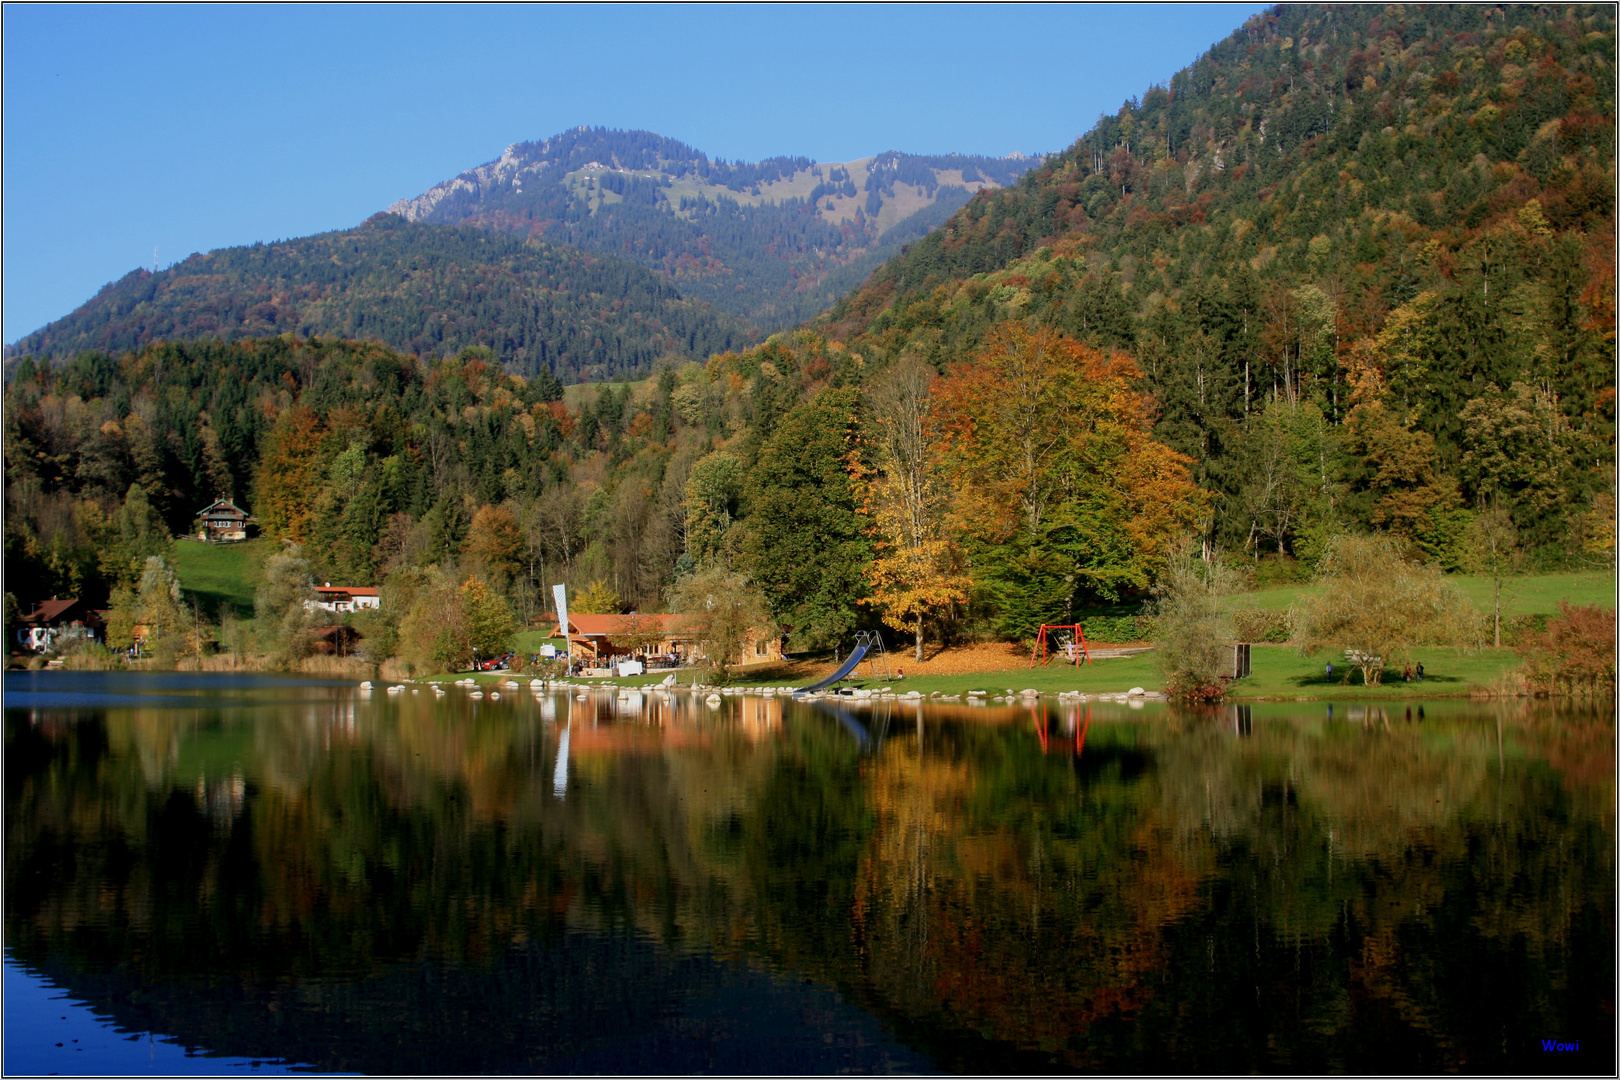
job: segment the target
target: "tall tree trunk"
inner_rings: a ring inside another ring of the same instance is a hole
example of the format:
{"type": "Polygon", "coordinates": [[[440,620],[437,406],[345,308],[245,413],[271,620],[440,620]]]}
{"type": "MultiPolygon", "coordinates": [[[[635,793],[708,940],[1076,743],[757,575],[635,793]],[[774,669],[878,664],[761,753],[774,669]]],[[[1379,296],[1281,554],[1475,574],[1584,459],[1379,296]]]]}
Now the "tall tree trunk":
{"type": "Polygon", "coordinates": [[[1494,601],[1493,612],[1494,634],[1494,648],[1501,649],[1501,618],[1500,611],[1501,577],[1497,575],[1494,582],[1494,601]]]}
{"type": "Polygon", "coordinates": [[[915,635],[915,661],[919,666],[923,661],[924,639],[924,621],[921,612],[917,617],[915,635]]]}

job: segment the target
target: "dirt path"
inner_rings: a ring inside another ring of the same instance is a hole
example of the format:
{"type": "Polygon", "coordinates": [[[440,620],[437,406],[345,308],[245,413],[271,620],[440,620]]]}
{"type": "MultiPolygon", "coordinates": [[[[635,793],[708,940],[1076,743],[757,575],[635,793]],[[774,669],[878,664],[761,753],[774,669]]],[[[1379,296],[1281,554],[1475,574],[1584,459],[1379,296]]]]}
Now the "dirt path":
{"type": "MultiPolygon", "coordinates": [[[[924,661],[918,665],[911,650],[889,653],[888,662],[891,671],[911,676],[970,674],[1028,668],[1031,659],[1029,647],[1011,643],[983,643],[942,648],[926,653],[924,661]]],[[[741,671],[750,680],[778,680],[808,683],[830,675],[837,668],[831,660],[790,660],[785,662],[748,667],[741,671]]],[[[1091,646],[1090,653],[1093,659],[1130,656],[1151,649],[1151,643],[1132,643],[1123,645],[1091,646]]],[[[875,662],[863,662],[851,676],[857,678],[869,678],[883,675],[882,660],[875,662]]],[[[1053,659],[1052,666],[1061,662],[1053,659]]]]}

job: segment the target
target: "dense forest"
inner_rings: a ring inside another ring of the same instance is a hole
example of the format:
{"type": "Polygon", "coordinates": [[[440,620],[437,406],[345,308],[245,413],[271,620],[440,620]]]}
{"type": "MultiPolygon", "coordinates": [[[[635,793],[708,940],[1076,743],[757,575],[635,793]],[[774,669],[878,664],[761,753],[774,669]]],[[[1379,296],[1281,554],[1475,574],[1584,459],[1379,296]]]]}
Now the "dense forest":
{"type": "Polygon", "coordinates": [[[1040,159],[962,155],[913,155],[890,151],[849,166],[783,157],[752,163],[716,161],[684,143],[649,132],[581,128],[541,141],[514,144],[499,158],[389,208],[413,221],[472,225],[565,243],[631,260],[669,276],[686,296],[707,302],[767,331],[787,327],[820,312],[902,248],[962,206],[974,189],[1012,184],[1040,159]],[[909,185],[910,198],[897,198],[897,185],[909,185]]]}
{"type": "Polygon", "coordinates": [[[140,269],[111,284],[76,311],[14,344],[7,353],[64,359],[88,350],[116,352],[170,339],[236,339],[285,333],[375,340],[424,356],[453,354],[473,345],[494,349],[513,371],[531,374],[546,371],[571,382],[647,373],[657,360],[702,357],[749,340],[741,324],[703,304],[684,300],[666,278],[621,259],[475,229],[413,225],[394,215],[380,213],[356,229],[198,254],[156,274],[140,269]]]}
{"type": "Polygon", "coordinates": [[[520,620],[540,617],[544,586],[564,579],[618,610],[659,610],[680,578],[717,567],[747,580],[795,647],[828,647],[877,622],[918,637],[1023,637],[1090,607],[1143,601],[1178,548],[1200,550],[1275,581],[1310,572],[1335,536],[1375,531],[1448,571],[1478,565],[1482,531],[1520,567],[1612,562],[1614,537],[1613,16],[1611,8],[1295,8],[1267,12],[1007,190],[983,192],[810,327],[685,364],[675,348],[639,386],[602,386],[565,405],[557,379],[506,344],[443,356],[302,333],[227,342],[164,343],[15,368],[6,398],[7,586],[20,602],[78,590],[93,598],[135,587],[143,562],[215,495],[243,499],[268,535],[299,543],[316,576],[401,589],[397,612],[432,581],[474,579],[503,594],[520,620]]]}
{"type": "Polygon", "coordinates": [[[804,646],[832,646],[883,614],[902,627],[969,611],[1012,634],[1071,609],[1078,596],[1121,597],[1147,588],[1175,533],[1191,526],[1201,500],[1182,457],[1151,440],[1128,356],[1098,353],[1060,335],[1009,334],[969,369],[943,380],[905,363],[872,375],[862,356],[809,334],[777,337],[751,352],[715,354],[706,365],[666,366],[641,388],[605,386],[571,409],[553,378],[509,375],[482,349],[428,364],[374,344],[288,336],[235,343],[164,343],[116,358],[88,353],[59,368],[21,361],[7,393],[7,584],[23,607],[50,594],[81,594],[95,602],[139,583],[144,563],[216,496],[243,499],[266,534],[300,544],[318,577],[351,582],[414,581],[449,568],[489,581],[525,619],[543,613],[544,586],[556,579],[607,590],[610,606],[655,610],[677,576],[718,564],[744,572],[780,625],[804,646]],[[1002,380],[1026,379],[1051,423],[1085,425],[1084,434],[1043,450],[1035,469],[1021,469],[990,432],[1014,441],[1037,437],[1002,407],[1002,380]],[[912,435],[919,423],[950,425],[946,442],[959,465],[917,454],[912,435]],[[1065,566],[1032,549],[1017,523],[1034,514],[1036,529],[1058,529],[1065,566]],[[992,490],[974,481],[1004,458],[1012,477],[992,490]],[[972,545],[983,577],[975,594],[961,544],[972,545]],[[949,535],[940,516],[947,501],[957,508],[949,535]],[[941,403],[926,417],[931,384],[941,403]]]}
{"type": "Polygon", "coordinates": [[[1220,548],[1314,557],[1326,536],[1348,528],[1391,529],[1455,569],[1472,512],[1489,505],[1509,511],[1526,544],[1547,564],[1611,548],[1614,516],[1614,21],[1610,7],[1297,7],[1258,15],[1165,86],[1155,86],[1009,190],[981,193],[944,228],[917,242],[816,323],[819,331],[883,359],[914,354],[941,368],[972,352],[1008,322],[1048,327],[1099,347],[1130,350],[1157,407],[1154,436],[1193,459],[1196,481],[1211,497],[1201,532],[1220,548]]]}

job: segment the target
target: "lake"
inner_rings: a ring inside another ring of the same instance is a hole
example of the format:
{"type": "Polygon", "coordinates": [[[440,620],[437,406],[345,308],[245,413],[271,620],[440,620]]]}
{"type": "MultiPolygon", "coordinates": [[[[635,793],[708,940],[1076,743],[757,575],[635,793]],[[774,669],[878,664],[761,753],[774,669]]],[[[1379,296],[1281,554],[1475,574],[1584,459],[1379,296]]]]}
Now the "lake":
{"type": "Polygon", "coordinates": [[[1164,705],[854,703],[636,693],[389,694],[297,677],[7,672],[5,679],[5,1072],[688,1073],[968,1072],[973,1073],[1614,1073],[1615,777],[1613,705],[1436,702],[1391,707],[1299,702],[1188,712],[1164,705]]]}

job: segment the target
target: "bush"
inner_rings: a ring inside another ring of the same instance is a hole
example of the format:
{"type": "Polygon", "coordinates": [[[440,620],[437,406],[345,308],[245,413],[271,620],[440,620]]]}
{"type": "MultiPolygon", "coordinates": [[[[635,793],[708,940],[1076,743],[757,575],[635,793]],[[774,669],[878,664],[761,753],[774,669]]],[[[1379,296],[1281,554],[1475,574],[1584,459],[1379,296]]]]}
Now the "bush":
{"type": "Polygon", "coordinates": [[[1126,616],[1097,616],[1081,620],[1082,630],[1088,643],[1103,644],[1129,643],[1152,640],[1154,632],[1154,618],[1148,615],[1130,615],[1126,616]]]}
{"type": "Polygon", "coordinates": [[[1285,643],[1292,639],[1292,627],[1288,610],[1239,609],[1232,612],[1236,639],[1241,642],[1260,643],[1285,643]]]}
{"type": "Polygon", "coordinates": [[[1266,589],[1305,582],[1310,579],[1310,570],[1293,557],[1287,555],[1270,554],[1259,559],[1252,567],[1252,589],[1266,589]]]}
{"type": "Polygon", "coordinates": [[[1532,638],[1517,651],[1527,659],[1529,685],[1538,694],[1614,693],[1616,679],[1616,635],[1613,611],[1594,606],[1576,606],[1561,600],[1558,615],[1549,621],[1544,631],[1532,638]]]}
{"type": "Polygon", "coordinates": [[[1224,646],[1232,640],[1232,618],[1222,601],[1232,590],[1233,573],[1217,561],[1203,562],[1186,555],[1173,556],[1154,591],[1157,638],[1155,657],[1166,678],[1166,691],[1173,697],[1193,704],[1214,704],[1226,693],[1220,677],[1224,646]]]}
{"type": "MultiPolygon", "coordinates": [[[[1543,612],[1505,617],[1503,621],[1503,642],[1511,647],[1526,645],[1545,632],[1552,616],[1543,612]]],[[[1488,628],[1491,616],[1487,614],[1481,617],[1483,622],[1488,628]]]]}

